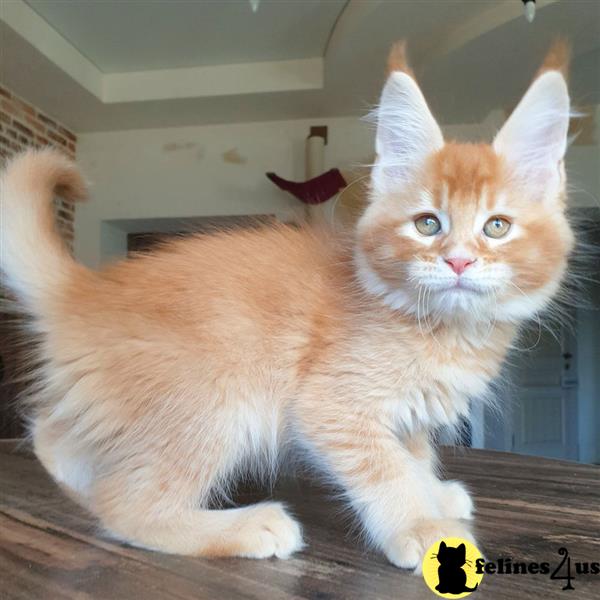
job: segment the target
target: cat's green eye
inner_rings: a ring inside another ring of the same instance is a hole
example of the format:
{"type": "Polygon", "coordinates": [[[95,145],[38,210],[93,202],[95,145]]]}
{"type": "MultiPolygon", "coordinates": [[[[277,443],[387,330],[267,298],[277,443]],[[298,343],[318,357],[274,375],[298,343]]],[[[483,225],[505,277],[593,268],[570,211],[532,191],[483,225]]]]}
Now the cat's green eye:
{"type": "Polygon", "coordinates": [[[504,237],[507,234],[511,227],[511,223],[506,219],[502,217],[498,216],[494,216],[487,221],[484,226],[483,230],[486,236],[496,239],[504,237]]]}
{"type": "Polygon", "coordinates": [[[439,220],[436,216],[430,214],[426,214],[418,217],[415,221],[415,227],[422,235],[429,236],[435,235],[441,231],[441,224],[439,220]]]}

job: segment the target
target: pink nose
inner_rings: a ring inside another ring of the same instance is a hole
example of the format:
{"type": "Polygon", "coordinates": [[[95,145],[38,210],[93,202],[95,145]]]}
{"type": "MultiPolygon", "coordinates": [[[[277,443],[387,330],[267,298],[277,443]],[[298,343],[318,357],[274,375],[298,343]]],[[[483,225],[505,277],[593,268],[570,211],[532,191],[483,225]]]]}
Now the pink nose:
{"type": "Polygon", "coordinates": [[[474,263],[476,259],[460,258],[444,258],[445,261],[452,269],[457,275],[461,275],[468,267],[474,263]]]}

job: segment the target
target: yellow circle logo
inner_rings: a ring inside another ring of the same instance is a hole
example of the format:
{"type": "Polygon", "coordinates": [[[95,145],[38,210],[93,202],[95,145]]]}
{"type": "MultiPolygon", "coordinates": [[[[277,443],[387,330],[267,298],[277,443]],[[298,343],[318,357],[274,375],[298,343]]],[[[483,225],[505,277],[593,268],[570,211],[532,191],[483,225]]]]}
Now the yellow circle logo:
{"type": "Polygon", "coordinates": [[[460,538],[448,537],[437,542],[428,549],[423,559],[422,570],[425,582],[432,592],[444,598],[462,598],[469,595],[477,589],[483,577],[483,573],[476,573],[476,560],[483,557],[478,549],[470,542],[460,538]]]}

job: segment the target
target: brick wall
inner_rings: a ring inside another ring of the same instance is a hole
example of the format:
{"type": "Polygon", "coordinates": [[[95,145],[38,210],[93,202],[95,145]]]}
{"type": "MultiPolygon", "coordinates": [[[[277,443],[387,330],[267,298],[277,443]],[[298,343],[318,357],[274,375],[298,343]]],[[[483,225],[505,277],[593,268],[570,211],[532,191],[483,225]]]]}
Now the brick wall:
{"type": "MultiPolygon", "coordinates": [[[[75,158],[77,137],[73,132],[0,85],[0,167],[12,155],[28,147],[42,147],[50,145],[57,147],[71,158],[75,158]]],[[[58,228],[70,249],[72,249],[73,239],[74,205],[61,199],[55,199],[55,205],[58,228]]]]}
{"type": "MultiPolygon", "coordinates": [[[[0,85],[0,169],[8,158],[28,147],[40,147],[51,145],[60,149],[70,157],[75,158],[77,138],[72,132],[5,88],[0,85]]],[[[21,327],[17,315],[3,312],[3,299],[11,296],[1,289],[1,274],[0,276],[0,438],[21,437],[25,431],[23,421],[17,411],[15,400],[24,392],[27,380],[31,378],[30,361],[27,355],[32,344],[29,340],[28,335],[21,327]]],[[[58,227],[68,247],[72,249],[73,235],[74,205],[56,198],[55,207],[58,227]]]]}

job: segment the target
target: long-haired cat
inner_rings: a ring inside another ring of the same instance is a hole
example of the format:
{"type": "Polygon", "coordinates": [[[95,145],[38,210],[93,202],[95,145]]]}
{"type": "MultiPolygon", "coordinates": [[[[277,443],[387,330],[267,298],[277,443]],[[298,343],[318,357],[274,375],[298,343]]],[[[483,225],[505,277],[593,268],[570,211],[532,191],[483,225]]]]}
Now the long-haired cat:
{"type": "Polygon", "coordinates": [[[300,526],[278,502],[216,510],[209,502],[244,469],[273,470],[282,447],[298,448],[344,490],[370,541],[398,567],[417,569],[427,548],[442,537],[471,538],[472,499],[461,483],[439,480],[429,436],[437,427],[453,423],[468,412],[470,400],[482,399],[499,370],[520,323],[545,307],[560,285],[574,239],[565,216],[565,175],[563,167],[569,116],[569,98],[564,73],[565,51],[555,49],[492,145],[445,142],[398,45],[392,52],[388,77],[377,112],[376,159],[371,178],[370,203],[350,239],[316,230],[277,226],[176,240],[152,253],[91,271],[73,261],[54,231],[51,199],[55,192],[77,200],[86,193],[77,167],[53,150],[30,151],[12,160],[2,175],[1,266],[7,282],[33,320],[43,362],[29,402],[30,430],[37,457],[65,491],[98,517],[104,527],[125,542],[165,552],[204,556],[286,557],[303,547],[300,526]]]}

